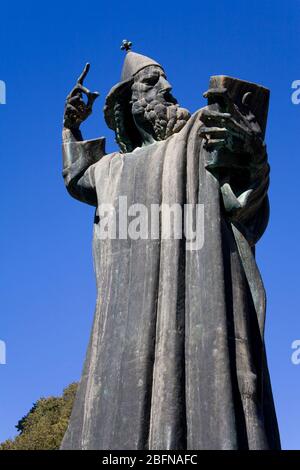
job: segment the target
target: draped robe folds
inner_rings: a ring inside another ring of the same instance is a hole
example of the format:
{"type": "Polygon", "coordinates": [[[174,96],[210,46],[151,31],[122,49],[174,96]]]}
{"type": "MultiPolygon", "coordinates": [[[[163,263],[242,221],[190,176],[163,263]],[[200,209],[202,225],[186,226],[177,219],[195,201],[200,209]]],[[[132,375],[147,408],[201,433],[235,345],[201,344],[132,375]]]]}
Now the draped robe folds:
{"type": "MultiPolygon", "coordinates": [[[[204,243],[200,250],[186,250],[186,239],[101,239],[99,232],[99,210],[95,215],[93,249],[98,295],[93,326],[84,367],[68,428],[61,449],[278,449],[280,444],[263,340],[265,304],[264,290],[249,240],[256,242],[264,231],[268,216],[267,194],[251,207],[251,201],[244,208],[243,223],[237,226],[228,219],[222,204],[219,181],[206,168],[207,153],[199,136],[201,123],[199,110],[192,116],[183,129],[166,140],[143,147],[127,154],[115,153],[103,155],[103,140],[64,143],[64,177],[69,192],[76,198],[95,206],[106,203],[112,204],[118,213],[119,196],[127,196],[128,207],[133,203],[143,204],[150,210],[151,204],[204,204],[204,243]]],[[[163,214],[160,221],[160,234],[165,227],[163,214]]]]}

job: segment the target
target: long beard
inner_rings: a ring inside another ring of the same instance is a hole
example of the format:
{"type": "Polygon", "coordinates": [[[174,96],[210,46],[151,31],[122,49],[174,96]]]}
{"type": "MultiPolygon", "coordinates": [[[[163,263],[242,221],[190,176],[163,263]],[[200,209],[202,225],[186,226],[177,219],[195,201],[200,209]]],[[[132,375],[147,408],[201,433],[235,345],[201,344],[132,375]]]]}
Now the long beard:
{"type": "Polygon", "coordinates": [[[159,100],[153,100],[148,104],[145,99],[134,101],[132,108],[132,112],[139,126],[148,131],[150,130],[154,138],[159,141],[164,140],[171,136],[172,134],[177,133],[182,129],[190,117],[189,111],[181,107],[177,104],[171,103],[163,99],[159,100]]]}

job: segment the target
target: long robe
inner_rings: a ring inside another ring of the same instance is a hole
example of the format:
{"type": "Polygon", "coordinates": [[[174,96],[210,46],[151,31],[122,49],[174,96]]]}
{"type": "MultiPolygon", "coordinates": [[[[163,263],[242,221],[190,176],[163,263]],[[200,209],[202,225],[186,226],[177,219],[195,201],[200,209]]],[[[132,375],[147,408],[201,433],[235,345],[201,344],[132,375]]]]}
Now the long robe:
{"type": "MultiPolygon", "coordinates": [[[[204,243],[200,250],[186,250],[186,239],[103,239],[99,230],[100,217],[97,209],[94,224],[93,252],[98,294],[94,322],[83,371],[68,428],[61,449],[276,449],[280,447],[278,430],[263,341],[265,295],[251,246],[261,237],[267,223],[268,209],[267,194],[244,207],[243,224],[236,225],[228,218],[222,202],[219,181],[207,168],[208,155],[199,136],[201,123],[199,110],[190,119],[182,130],[169,138],[126,154],[116,153],[104,155],[102,139],[64,144],[64,177],[69,192],[76,198],[93,205],[112,204],[118,214],[119,196],[126,196],[128,204],[143,204],[148,208],[153,204],[204,204],[204,243]]],[[[163,215],[160,221],[160,234],[166,222],[163,215]]]]}

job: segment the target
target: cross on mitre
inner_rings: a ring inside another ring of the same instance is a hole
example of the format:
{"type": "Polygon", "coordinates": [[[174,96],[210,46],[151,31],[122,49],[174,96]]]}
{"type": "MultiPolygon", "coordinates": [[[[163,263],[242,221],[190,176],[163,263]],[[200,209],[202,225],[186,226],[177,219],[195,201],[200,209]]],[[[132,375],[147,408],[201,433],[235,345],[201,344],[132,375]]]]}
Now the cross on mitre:
{"type": "Polygon", "coordinates": [[[127,52],[131,49],[132,45],[132,42],[127,40],[128,39],[124,39],[122,42],[122,44],[120,48],[122,49],[120,50],[125,50],[127,52]]]}

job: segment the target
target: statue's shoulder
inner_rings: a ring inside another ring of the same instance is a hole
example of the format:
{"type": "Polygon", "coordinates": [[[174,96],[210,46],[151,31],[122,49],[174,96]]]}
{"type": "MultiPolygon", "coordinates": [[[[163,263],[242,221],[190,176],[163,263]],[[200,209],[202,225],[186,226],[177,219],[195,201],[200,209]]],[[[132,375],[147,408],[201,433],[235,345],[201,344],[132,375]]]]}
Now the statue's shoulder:
{"type": "Polygon", "coordinates": [[[104,154],[102,158],[96,163],[99,164],[102,162],[107,162],[113,159],[113,158],[117,158],[121,156],[122,155],[121,153],[116,151],[117,152],[113,152],[104,154]]]}
{"type": "Polygon", "coordinates": [[[102,156],[93,166],[95,170],[99,170],[102,168],[103,170],[103,167],[110,166],[112,160],[120,159],[122,154],[119,152],[110,152],[112,153],[107,153],[102,156]]]}

